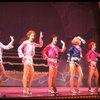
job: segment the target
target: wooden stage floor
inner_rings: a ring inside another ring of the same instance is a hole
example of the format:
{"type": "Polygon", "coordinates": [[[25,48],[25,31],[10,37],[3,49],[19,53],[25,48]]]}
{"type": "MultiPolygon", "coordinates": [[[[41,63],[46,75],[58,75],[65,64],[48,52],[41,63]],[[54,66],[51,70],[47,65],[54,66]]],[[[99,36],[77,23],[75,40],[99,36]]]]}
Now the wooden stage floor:
{"type": "Polygon", "coordinates": [[[0,100],[1,98],[4,99],[2,98],[6,99],[4,98],[11,99],[76,99],[91,98],[89,99],[94,98],[100,98],[100,89],[99,87],[99,92],[97,93],[91,93],[93,94],[88,93],[88,89],[89,88],[85,87],[80,88],[81,93],[77,94],[74,94],[70,93],[70,88],[68,87],[57,87],[58,92],[59,93],[55,95],[53,94],[48,93],[48,87],[32,87],[32,96],[27,96],[23,95],[22,90],[24,89],[21,87],[0,87],[0,100]]]}

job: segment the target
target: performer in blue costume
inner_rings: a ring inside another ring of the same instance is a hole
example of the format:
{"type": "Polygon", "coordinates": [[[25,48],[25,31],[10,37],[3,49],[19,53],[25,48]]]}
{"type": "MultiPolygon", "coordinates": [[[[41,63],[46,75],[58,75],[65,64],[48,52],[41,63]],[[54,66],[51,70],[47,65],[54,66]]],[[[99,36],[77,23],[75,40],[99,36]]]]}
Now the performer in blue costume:
{"type": "Polygon", "coordinates": [[[69,61],[70,71],[70,82],[71,92],[74,93],[80,93],[80,92],[79,88],[82,81],[83,75],[82,69],[80,65],[80,61],[83,56],[82,55],[82,45],[86,43],[84,39],[79,36],[75,37],[74,37],[72,41],[71,41],[73,45],[67,50],[66,55],[66,59],[68,63],[69,61]],[[79,77],[78,78],[77,87],[78,88],[74,89],[74,77],[76,70],[78,73],[79,77]]]}

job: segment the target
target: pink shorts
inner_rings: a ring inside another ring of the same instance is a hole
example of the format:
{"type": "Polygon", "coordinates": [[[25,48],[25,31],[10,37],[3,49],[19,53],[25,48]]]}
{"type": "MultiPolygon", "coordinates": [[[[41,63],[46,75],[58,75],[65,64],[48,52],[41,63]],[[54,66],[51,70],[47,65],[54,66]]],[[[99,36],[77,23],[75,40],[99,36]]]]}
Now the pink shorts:
{"type": "Polygon", "coordinates": [[[53,67],[56,68],[58,67],[57,59],[49,58],[48,61],[48,65],[53,67]]]}

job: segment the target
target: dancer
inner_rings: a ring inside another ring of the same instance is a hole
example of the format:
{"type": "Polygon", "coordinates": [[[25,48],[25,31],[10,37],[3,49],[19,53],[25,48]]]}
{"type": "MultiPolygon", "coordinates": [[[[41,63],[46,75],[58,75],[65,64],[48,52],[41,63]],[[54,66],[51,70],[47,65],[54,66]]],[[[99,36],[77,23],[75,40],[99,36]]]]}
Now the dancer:
{"type": "Polygon", "coordinates": [[[96,68],[97,64],[96,66],[98,59],[96,58],[100,57],[100,53],[98,53],[94,50],[96,50],[96,43],[94,42],[90,42],[88,45],[89,49],[90,49],[86,54],[86,58],[89,63],[89,68],[88,72],[89,70],[88,75],[88,86],[89,90],[87,91],[92,92],[98,92],[98,85],[99,73],[97,67],[96,68]],[[95,78],[94,76],[95,80],[95,83],[96,87],[94,91],[91,89],[91,81],[94,74],[95,78]]]}
{"type": "Polygon", "coordinates": [[[8,45],[4,45],[1,41],[0,44],[0,82],[5,81],[8,79],[7,74],[6,76],[6,72],[3,65],[2,54],[3,54],[2,50],[5,49],[3,50],[8,50],[13,48],[14,39],[13,36],[10,36],[11,41],[8,45]]]}
{"type": "Polygon", "coordinates": [[[62,49],[61,49],[57,46],[56,46],[58,38],[57,35],[53,34],[51,38],[51,43],[49,44],[43,49],[42,54],[43,58],[48,61],[49,70],[48,85],[48,90],[49,88],[48,92],[51,93],[57,94],[55,93],[57,93],[56,84],[56,80],[58,65],[58,53],[60,52],[64,52],[66,48],[65,45],[64,41],[62,40],[61,39],[62,49]]]}
{"type": "Polygon", "coordinates": [[[24,66],[23,73],[23,81],[22,79],[23,85],[23,94],[26,95],[32,95],[31,88],[31,86],[34,74],[33,58],[33,57],[35,54],[35,47],[41,48],[43,45],[43,39],[42,41],[43,36],[42,32],[40,32],[39,43],[34,42],[35,36],[36,36],[36,32],[32,30],[31,30],[29,31],[28,31],[26,35],[28,39],[29,40],[25,40],[18,48],[18,54],[21,59],[22,57],[22,62],[24,66]]]}
{"type": "Polygon", "coordinates": [[[82,48],[81,48],[84,43],[85,45],[86,41],[84,39],[79,36],[75,37],[74,37],[71,42],[72,42],[73,46],[72,46],[67,50],[66,55],[66,59],[69,64],[70,68],[70,83],[71,93],[80,93],[80,90],[79,90],[81,82],[82,82],[83,74],[82,67],[81,69],[80,62],[81,58],[83,57],[82,52],[82,48]],[[74,77],[76,70],[78,73],[79,77],[78,78],[77,87],[78,88],[74,89],[74,77]]]}

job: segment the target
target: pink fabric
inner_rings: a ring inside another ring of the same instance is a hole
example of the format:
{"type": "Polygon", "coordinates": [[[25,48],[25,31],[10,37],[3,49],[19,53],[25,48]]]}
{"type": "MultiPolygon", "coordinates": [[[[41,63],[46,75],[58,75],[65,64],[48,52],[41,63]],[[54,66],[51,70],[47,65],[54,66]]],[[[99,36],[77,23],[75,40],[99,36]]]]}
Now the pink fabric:
{"type": "Polygon", "coordinates": [[[86,55],[86,58],[89,63],[90,59],[91,61],[95,61],[96,62],[97,61],[97,57],[100,57],[100,54],[94,51],[90,50],[89,50],[86,55]]]}
{"type": "Polygon", "coordinates": [[[55,59],[49,58],[48,61],[48,65],[53,67],[56,68],[57,68],[58,64],[57,59],[55,59]]]}
{"type": "Polygon", "coordinates": [[[23,42],[18,48],[18,53],[19,57],[28,56],[34,56],[35,54],[35,47],[39,47],[39,44],[38,44],[34,42],[31,43],[27,40],[23,42]]]}
{"type": "Polygon", "coordinates": [[[35,44],[34,43],[30,44],[29,43],[25,44],[23,48],[24,48],[24,52],[23,50],[24,55],[33,56],[35,55],[35,44]],[[32,50],[32,48],[33,48],[33,49],[32,50]]]}
{"type": "Polygon", "coordinates": [[[57,64],[58,54],[59,52],[63,52],[65,50],[63,50],[58,47],[54,45],[48,44],[50,45],[48,45],[43,49],[42,54],[42,55],[44,59],[48,59],[48,65],[51,66],[57,67],[58,63],[57,64]]]}
{"type": "Polygon", "coordinates": [[[49,59],[50,58],[55,58],[53,59],[57,58],[57,56],[59,52],[63,52],[62,49],[61,49],[58,47],[57,46],[53,47],[52,48],[51,44],[47,45],[44,49],[43,48],[42,55],[44,59],[47,55],[49,59]]]}

